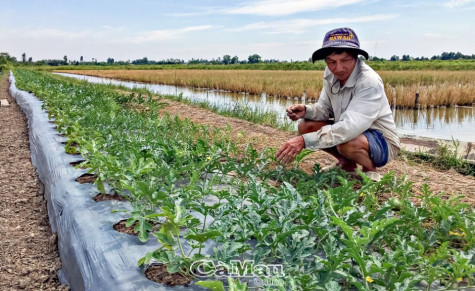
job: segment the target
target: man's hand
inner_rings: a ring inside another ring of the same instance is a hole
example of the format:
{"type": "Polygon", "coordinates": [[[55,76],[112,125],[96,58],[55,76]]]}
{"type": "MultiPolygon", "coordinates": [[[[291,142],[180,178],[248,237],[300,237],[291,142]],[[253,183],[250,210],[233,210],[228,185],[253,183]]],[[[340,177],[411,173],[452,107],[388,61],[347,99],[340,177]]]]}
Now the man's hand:
{"type": "Polygon", "coordinates": [[[298,136],[291,139],[284,143],[281,147],[276,154],[276,159],[281,162],[283,163],[287,163],[293,161],[296,156],[303,150],[305,146],[305,142],[302,136],[298,136]]]}
{"type": "Polygon", "coordinates": [[[306,112],[306,108],[305,105],[301,104],[296,104],[298,105],[292,105],[290,106],[286,109],[287,115],[291,120],[295,121],[301,118],[303,118],[306,112]]]}

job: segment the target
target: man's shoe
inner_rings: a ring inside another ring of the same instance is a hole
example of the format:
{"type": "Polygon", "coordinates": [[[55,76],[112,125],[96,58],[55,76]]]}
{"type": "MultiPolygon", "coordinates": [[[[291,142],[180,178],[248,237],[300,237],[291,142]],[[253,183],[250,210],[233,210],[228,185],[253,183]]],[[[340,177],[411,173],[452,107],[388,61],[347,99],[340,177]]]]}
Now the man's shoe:
{"type": "Polygon", "coordinates": [[[378,182],[381,180],[381,175],[378,173],[373,171],[369,171],[364,173],[367,177],[373,181],[378,182]]]}
{"type": "MultiPolygon", "coordinates": [[[[369,171],[367,172],[363,172],[367,178],[368,177],[371,180],[375,182],[379,182],[381,179],[381,175],[378,173],[373,171],[369,171]]],[[[353,172],[348,172],[348,175],[354,179],[362,181],[364,180],[360,174],[362,172],[358,171],[351,171],[353,172]]]]}

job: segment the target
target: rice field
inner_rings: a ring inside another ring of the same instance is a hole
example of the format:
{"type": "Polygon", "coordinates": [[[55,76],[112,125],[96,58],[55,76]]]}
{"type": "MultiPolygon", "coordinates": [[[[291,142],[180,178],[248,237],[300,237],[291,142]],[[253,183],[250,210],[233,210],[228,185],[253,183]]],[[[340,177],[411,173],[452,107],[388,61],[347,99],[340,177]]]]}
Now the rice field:
{"type": "MultiPolygon", "coordinates": [[[[317,99],[322,89],[323,83],[322,79],[323,71],[279,71],[257,70],[67,70],[62,72],[148,83],[162,84],[238,92],[246,92],[252,94],[260,94],[264,92],[269,96],[284,98],[299,97],[305,95],[310,99],[317,99]]],[[[460,105],[472,105],[475,101],[475,71],[378,71],[385,84],[386,92],[390,104],[401,108],[449,106],[460,105]],[[417,106],[415,102],[416,92],[419,94],[417,106]]]]}

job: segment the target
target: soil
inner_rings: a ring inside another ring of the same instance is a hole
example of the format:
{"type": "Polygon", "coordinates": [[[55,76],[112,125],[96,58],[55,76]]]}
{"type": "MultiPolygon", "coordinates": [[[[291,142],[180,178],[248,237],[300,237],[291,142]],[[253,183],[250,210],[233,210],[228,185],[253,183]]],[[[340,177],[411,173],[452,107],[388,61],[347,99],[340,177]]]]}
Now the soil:
{"type": "Polygon", "coordinates": [[[86,173],[82,175],[75,179],[75,181],[81,183],[81,184],[90,183],[94,183],[94,182],[97,177],[97,176],[93,174],[86,173]]]}
{"type": "Polygon", "coordinates": [[[166,269],[166,265],[160,264],[153,264],[146,269],[145,274],[148,279],[164,285],[171,286],[183,285],[187,285],[192,281],[189,278],[179,273],[170,274],[166,269]]]}
{"type": "Polygon", "coordinates": [[[108,194],[100,194],[102,193],[98,194],[92,199],[96,202],[112,200],[121,201],[126,201],[126,199],[124,197],[117,194],[112,195],[108,194]]]}
{"type": "Polygon", "coordinates": [[[134,232],[135,225],[136,227],[137,222],[128,227],[126,225],[126,220],[121,220],[121,221],[113,225],[114,230],[116,230],[116,231],[130,235],[139,236],[137,235],[139,234],[134,232]]]}
{"type": "MultiPolygon", "coordinates": [[[[70,142],[70,147],[77,147],[78,145],[78,143],[76,142],[72,142],[71,144],[70,142]]],[[[62,144],[66,145],[69,143],[67,142],[62,142],[62,144]]]]}
{"type": "MultiPolygon", "coordinates": [[[[79,161],[71,162],[70,165],[74,167],[75,167],[79,165],[85,161],[86,160],[77,160],[79,161]]],[[[86,167],[88,166],[82,166],[79,168],[84,169],[88,168],[86,167]]]]}
{"type": "Polygon", "coordinates": [[[62,267],[58,252],[56,234],[52,233],[49,223],[43,186],[38,178],[30,158],[28,131],[26,118],[17,104],[8,92],[9,83],[7,77],[3,75],[0,79],[0,99],[7,99],[10,105],[9,107],[0,107],[0,219],[0,277],[0,290],[70,290],[67,286],[60,285],[56,272],[62,267]]]}
{"type": "MultiPolygon", "coordinates": [[[[130,235],[138,236],[140,234],[134,232],[134,229],[138,222],[137,221],[132,224],[131,226],[127,227],[126,224],[126,220],[122,220],[117,223],[113,225],[113,229],[119,232],[124,233],[130,235]]],[[[159,227],[159,223],[152,223],[152,226],[155,228],[159,227]]]]}
{"type": "MultiPolygon", "coordinates": [[[[234,118],[221,116],[208,110],[177,102],[161,99],[161,101],[165,102],[169,105],[160,110],[163,113],[167,112],[171,115],[178,115],[182,120],[186,118],[196,123],[205,124],[220,128],[231,127],[234,140],[243,145],[248,142],[258,149],[263,149],[266,147],[278,148],[287,140],[297,135],[297,133],[279,130],[265,125],[257,125],[253,123],[234,118]]],[[[417,195],[421,194],[421,189],[423,184],[427,184],[434,194],[441,194],[447,198],[452,196],[462,194],[466,196],[460,200],[475,207],[475,177],[462,175],[453,170],[444,171],[436,169],[428,164],[418,164],[413,161],[409,160],[403,155],[399,155],[396,159],[390,162],[385,166],[377,170],[381,174],[385,174],[393,171],[400,180],[404,178],[413,183],[412,191],[417,195]]],[[[330,155],[322,151],[315,151],[301,162],[300,167],[309,173],[317,162],[322,168],[332,165],[336,163],[336,159],[330,155]]]]}

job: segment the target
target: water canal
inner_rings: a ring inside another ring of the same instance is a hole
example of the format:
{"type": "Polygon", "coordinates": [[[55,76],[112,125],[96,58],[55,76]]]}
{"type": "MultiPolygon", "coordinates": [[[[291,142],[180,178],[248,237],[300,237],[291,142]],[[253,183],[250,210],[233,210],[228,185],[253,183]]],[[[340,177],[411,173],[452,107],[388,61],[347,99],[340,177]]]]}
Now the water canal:
{"type": "MultiPolygon", "coordinates": [[[[431,108],[422,110],[404,109],[392,109],[395,116],[396,125],[400,134],[450,140],[451,139],[468,142],[475,142],[475,107],[458,106],[460,107],[438,108],[431,108]]],[[[285,108],[292,104],[305,103],[310,102],[303,97],[295,99],[288,99],[269,97],[264,93],[260,96],[241,93],[235,93],[212,90],[181,87],[170,85],[151,84],[80,75],[63,73],[58,74],[79,79],[86,80],[92,83],[101,83],[119,85],[129,88],[144,88],[155,93],[165,95],[177,95],[182,94],[183,98],[194,101],[204,101],[222,107],[232,107],[240,103],[245,104],[252,108],[261,108],[265,111],[273,111],[277,112],[282,121],[287,120],[285,114],[285,108]]]]}

